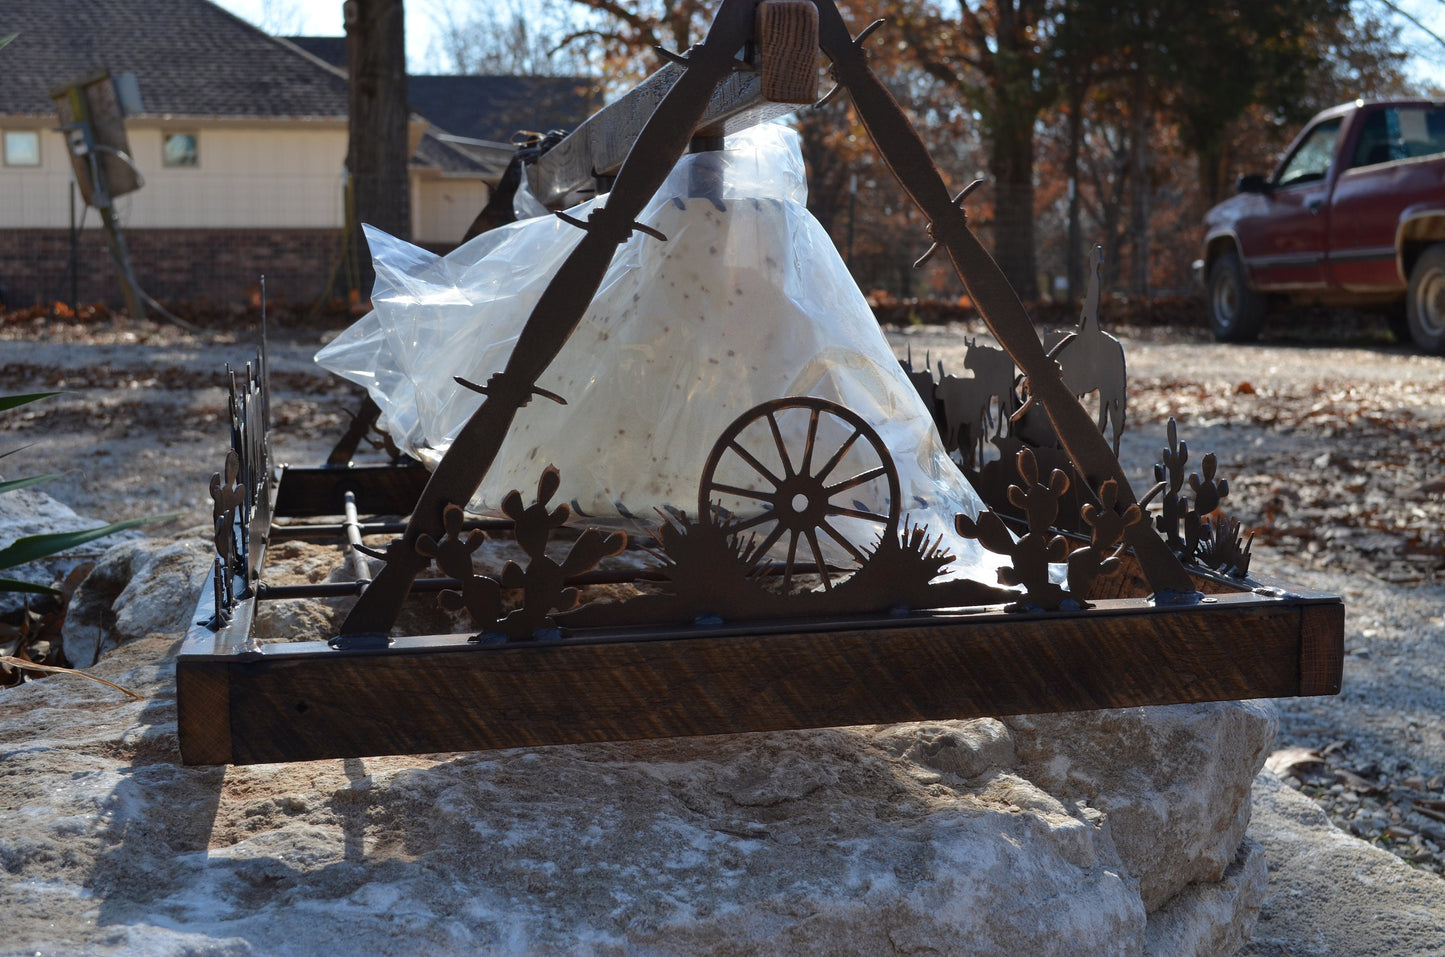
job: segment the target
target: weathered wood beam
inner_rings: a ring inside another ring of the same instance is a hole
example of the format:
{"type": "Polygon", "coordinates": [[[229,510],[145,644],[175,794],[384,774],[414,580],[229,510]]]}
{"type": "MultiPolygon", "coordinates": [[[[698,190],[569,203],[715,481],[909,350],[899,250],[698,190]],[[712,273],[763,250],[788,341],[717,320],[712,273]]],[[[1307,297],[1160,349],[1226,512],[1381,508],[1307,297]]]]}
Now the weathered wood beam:
{"type": "Polygon", "coordinates": [[[1089,613],[1025,615],[984,612],[924,616],[895,624],[847,622],[802,631],[798,622],[779,623],[778,634],[756,627],[701,637],[616,636],[576,642],[479,647],[460,636],[403,639],[382,652],[342,652],[318,643],[266,646],[263,654],[178,660],[181,749],[186,763],[251,763],[560,744],[1109,708],[1247,698],[1332,694],[1340,689],[1344,605],[1332,596],[1261,597],[1245,592],[1166,612],[1136,600],[1103,602],[1089,613]]]}

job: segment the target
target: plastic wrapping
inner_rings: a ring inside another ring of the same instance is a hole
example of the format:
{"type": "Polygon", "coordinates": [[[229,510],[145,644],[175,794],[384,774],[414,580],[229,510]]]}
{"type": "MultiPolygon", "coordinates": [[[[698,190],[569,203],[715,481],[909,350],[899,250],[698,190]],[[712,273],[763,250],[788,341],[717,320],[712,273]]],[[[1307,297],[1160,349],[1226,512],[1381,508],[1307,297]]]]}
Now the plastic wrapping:
{"type": "MultiPolygon", "coordinates": [[[[668,236],[666,243],[637,232],[619,248],[585,316],[537,386],[565,397],[567,406],[536,399],[522,410],[470,506],[481,513],[495,512],[510,489],[530,492],[547,463],[558,466],[563,484],[556,500],[570,502],[576,521],[600,527],[654,527],[662,513],[695,515],[710,450],[733,421],[757,404],[783,397],[814,396],[839,402],[878,432],[896,467],[902,492],[896,508],[884,480],[865,481],[839,495],[845,510],[894,515],[941,537],[958,559],[948,572],[991,581],[999,558],[953,532],[955,513],[977,514],[983,505],[942,448],[930,415],[903,372],[826,232],[805,209],[805,174],[795,132],[770,124],[729,139],[729,150],[684,156],[638,219],[668,236]]],[[[317,354],[319,364],[366,387],[384,413],[384,425],[401,448],[433,467],[482,398],[453,381],[484,382],[503,366],[543,289],[582,234],[574,227],[548,215],[484,233],[442,258],[367,227],[377,275],[370,312],[317,354]]],[[[719,487],[768,487],[804,458],[810,429],[818,461],[837,450],[855,429],[828,416],[813,426],[807,411],[777,414],[777,435],[764,419],[739,436],[756,463],[724,457],[712,478],[719,487]]],[[[840,537],[866,552],[877,540],[881,523],[840,514],[829,521],[840,537]]],[[[854,441],[831,474],[848,477],[873,468],[877,457],[867,441],[854,441]]],[[[755,496],[733,494],[723,504],[741,518],[767,507],[755,496]]],[[[818,535],[830,559],[838,555],[828,534],[818,535]]],[[[570,212],[581,221],[601,197],[570,212]]]]}

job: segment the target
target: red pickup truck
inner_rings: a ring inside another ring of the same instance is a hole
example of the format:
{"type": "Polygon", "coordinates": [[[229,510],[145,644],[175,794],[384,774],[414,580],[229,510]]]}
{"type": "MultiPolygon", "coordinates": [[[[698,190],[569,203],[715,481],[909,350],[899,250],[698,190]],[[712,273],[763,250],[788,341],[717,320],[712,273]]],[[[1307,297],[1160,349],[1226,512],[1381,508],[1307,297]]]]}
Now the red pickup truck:
{"type": "Polygon", "coordinates": [[[1267,313],[1276,305],[1351,306],[1386,310],[1398,335],[1408,334],[1422,351],[1445,354],[1445,103],[1400,100],[1345,103],[1316,115],[1296,139],[1270,177],[1249,174],[1239,180],[1239,194],[1208,211],[1202,259],[1194,262],[1196,274],[1205,281],[1212,330],[1220,341],[1246,341],[1255,338],[1267,313]]]}

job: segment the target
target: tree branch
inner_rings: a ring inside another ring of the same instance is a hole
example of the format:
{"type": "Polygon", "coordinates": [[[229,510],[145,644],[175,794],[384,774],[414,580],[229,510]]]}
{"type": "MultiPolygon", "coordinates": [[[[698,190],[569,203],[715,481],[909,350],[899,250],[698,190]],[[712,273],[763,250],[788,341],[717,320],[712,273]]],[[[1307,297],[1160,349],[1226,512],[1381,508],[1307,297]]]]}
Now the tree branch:
{"type": "Polygon", "coordinates": [[[1379,0],[1382,6],[1408,21],[1445,48],[1445,38],[1435,32],[1428,27],[1418,18],[1390,0],[1379,0]]]}

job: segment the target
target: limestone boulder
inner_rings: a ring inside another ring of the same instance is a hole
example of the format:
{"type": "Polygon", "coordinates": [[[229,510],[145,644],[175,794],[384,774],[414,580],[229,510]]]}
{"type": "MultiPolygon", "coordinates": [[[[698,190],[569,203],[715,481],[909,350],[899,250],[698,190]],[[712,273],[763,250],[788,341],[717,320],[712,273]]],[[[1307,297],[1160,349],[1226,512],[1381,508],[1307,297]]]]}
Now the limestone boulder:
{"type": "Polygon", "coordinates": [[[66,657],[74,667],[88,667],[121,644],[153,634],[181,635],[189,625],[202,586],[215,554],[211,541],[192,534],[175,539],[136,539],[110,548],[78,588],[68,607],[62,637],[66,657]]]}
{"type": "MultiPolygon", "coordinates": [[[[725,954],[1222,955],[1238,947],[1260,905],[1262,862],[1255,845],[1240,846],[1219,879],[1191,884],[1152,912],[1140,890],[1149,875],[1134,872],[1119,851],[1130,819],[1100,809],[1167,802],[1148,776],[1108,770],[1121,785],[1149,789],[1128,795],[1100,793],[1092,802],[1034,779],[1041,764],[1084,767],[1072,738],[1050,759],[1041,732],[1018,733],[1006,721],[986,720],[253,767],[193,768],[178,764],[172,657],[180,631],[131,640],[102,657],[92,671],[146,696],[134,702],[103,686],[60,675],[3,693],[0,711],[0,801],[14,825],[0,831],[0,908],[8,917],[0,953],[205,954],[352,952],[372,954],[725,954]]],[[[1217,738],[1238,729],[1238,705],[1216,705],[1154,739],[1181,748],[1189,734],[1217,738]]],[[[1136,752],[1130,758],[1164,766],[1169,756],[1136,752]]],[[[1153,720],[1171,724],[1171,709],[1159,709],[1153,720]]]]}
{"type": "Polygon", "coordinates": [[[1218,882],[1235,860],[1250,820],[1250,786],[1273,746],[1279,718],[1272,703],[1255,701],[1096,711],[1075,714],[1015,717],[1003,719],[1013,738],[1018,772],[1046,789],[1104,814],[1124,866],[1137,878],[1146,908],[1153,912],[1192,884],[1218,882]]]}
{"type": "Polygon", "coordinates": [[[1270,884],[1253,938],[1239,957],[1438,957],[1445,954],[1445,881],[1336,828],[1319,805],[1283,782],[1274,772],[1265,769],[1254,782],[1252,834],[1264,848],[1270,863],[1270,884]]]}
{"type": "MultiPolygon", "coordinates": [[[[1265,896],[1265,865],[1260,845],[1245,839],[1251,780],[1270,747],[1275,719],[1267,706],[1231,703],[1043,717],[1021,717],[251,767],[195,768],[179,764],[173,658],[211,563],[211,544],[204,536],[125,543],[109,552],[75,598],[64,637],[67,650],[144,701],[72,676],[55,676],[0,693],[0,802],[14,826],[0,830],[0,913],[7,914],[0,954],[59,952],[174,955],[346,952],[373,954],[915,954],[1161,957],[1223,957],[1246,941],[1265,896]]],[[[266,640],[325,638],[346,601],[263,604],[256,633],[266,640]]],[[[272,556],[280,583],[333,579],[334,549],[281,542],[272,556]]]]}

